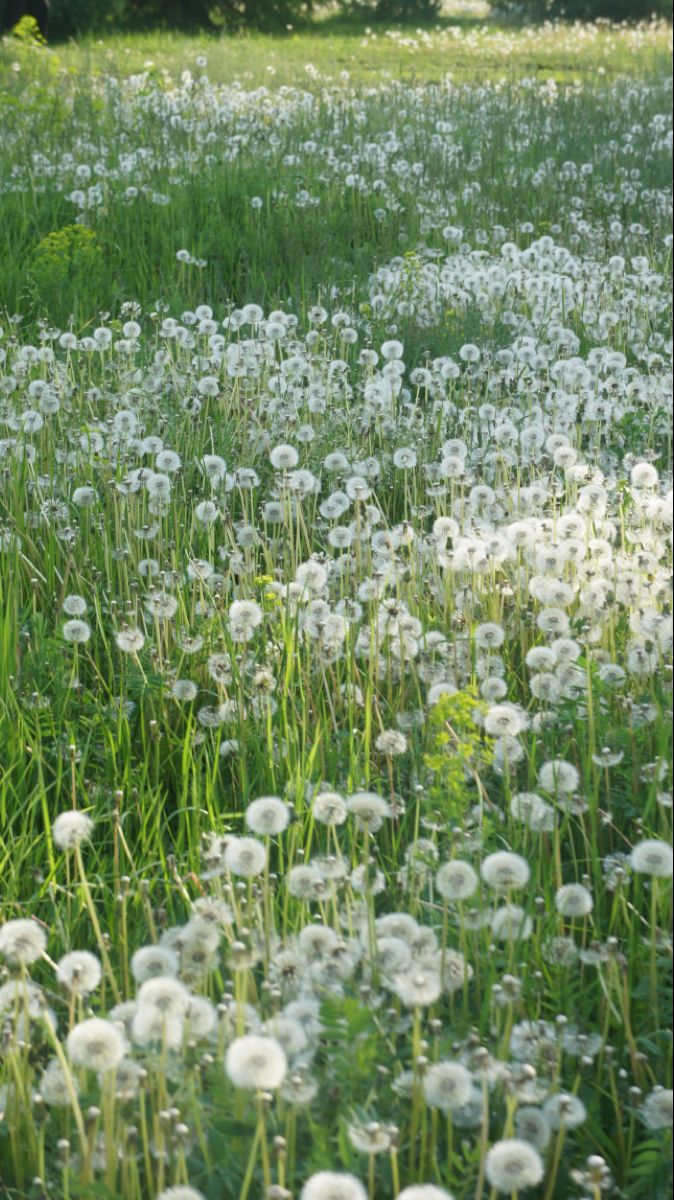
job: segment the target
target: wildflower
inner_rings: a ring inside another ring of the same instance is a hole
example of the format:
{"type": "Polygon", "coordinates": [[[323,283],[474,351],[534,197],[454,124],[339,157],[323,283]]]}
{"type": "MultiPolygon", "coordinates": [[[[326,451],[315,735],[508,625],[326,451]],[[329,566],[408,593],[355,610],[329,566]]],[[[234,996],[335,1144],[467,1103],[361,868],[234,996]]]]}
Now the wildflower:
{"type": "Polygon", "coordinates": [[[497,1142],[486,1154],[486,1176],[491,1186],[501,1193],[510,1195],[537,1185],[542,1180],[544,1173],[543,1164],[537,1149],[525,1141],[518,1139],[508,1139],[497,1142]]]}
{"type": "Polygon", "coordinates": [[[204,1194],[197,1189],[187,1185],[179,1185],[164,1189],[157,1195],[156,1200],[205,1200],[204,1194]]]}
{"type": "Polygon", "coordinates": [[[487,714],[484,724],[485,732],[491,736],[498,737],[515,737],[526,729],[527,725],[526,714],[515,705],[507,704],[493,705],[487,714]]]}
{"type": "Polygon", "coordinates": [[[249,641],[255,629],[263,622],[263,611],[255,601],[235,601],[229,608],[229,623],[233,641],[249,641]]]}
{"type": "Polygon", "coordinates": [[[404,753],[407,748],[407,740],[403,733],[395,730],[388,730],[379,734],[375,742],[376,749],[387,757],[395,757],[404,753]]]}
{"type": "Polygon", "coordinates": [[[145,1046],[155,1043],[167,1049],[176,1050],[180,1048],[183,1042],[184,1030],[184,1015],[176,1012],[165,1012],[151,1005],[139,1005],[136,1010],[131,1020],[131,1035],[135,1043],[145,1046]]]}
{"type": "Polygon", "coordinates": [[[591,913],[593,906],[592,896],[588,889],[580,884],[569,884],[561,887],[557,890],[555,898],[555,906],[561,915],[568,918],[585,917],[591,913]]]}
{"type": "Polygon", "coordinates": [[[0,928],[0,953],[10,965],[26,966],[41,958],[46,949],[47,935],[43,927],[33,920],[21,918],[5,922],[0,928]]]}
{"type": "Polygon", "coordinates": [[[432,1184],[414,1184],[403,1189],[403,1191],[398,1193],[396,1200],[453,1200],[453,1197],[447,1191],[432,1184]]]}
{"type": "Polygon", "coordinates": [[[87,602],[81,595],[71,594],[64,598],[62,605],[63,611],[68,615],[74,617],[82,616],[87,610],[87,602]]]}
{"type": "Polygon", "coordinates": [[[543,1111],[552,1129],[558,1129],[563,1126],[570,1128],[574,1128],[584,1122],[587,1116],[585,1106],[578,1097],[567,1093],[558,1093],[550,1098],[543,1107],[543,1111]]]}
{"type": "Polygon", "coordinates": [[[138,993],[137,1000],[139,1007],[145,1007],[155,1009],[165,1017],[176,1015],[183,1016],[188,1011],[190,1000],[190,993],[183,983],[171,976],[159,976],[150,978],[142,983],[138,993]]]}
{"type": "Polygon", "coordinates": [[[672,848],[667,842],[655,839],[647,839],[636,844],[633,849],[630,856],[630,864],[636,872],[663,878],[671,878],[673,873],[674,859],[672,848]]]}
{"type": "Polygon", "coordinates": [[[367,1191],[357,1178],[348,1173],[318,1172],[312,1176],[304,1185],[300,1194],[300,1200],[367,1200],[367,1191]]]}
{"type": "Polygon", "coordinates": [[[270,796],[260,798],[249,804],[245,812],[245,823],[252,833],[262,836],[271,836],[278,835],[286,829],[290,821],[290,811],[287,805],[277,797],[270,796]]]}
{"type": "Polygon", "coordinates": [[[435,1063],[428,1067],[423,1079],[423,1090],[426,1101],[430,1106],[447,1113],[468,1103],[472,1095],[473,1081],[470,1072],[461,1064],[447,1061],[435,1063]]]}
{"type": "Polygon", "coordinates": [[[141,984],[152,978],[178,975],[179,961],[177,954],[170,948],[159,945],[149,945],[136,950],[131,959],[131,972],[134,979],[141,984]]]}
{"type": "Polygon", "coordinates": [[[294,469],[297,465],[299,461],[299,455],[296,449],[290,445],[282,444],[275,447],[270,454],[270,461],[273,468],[280,471],[288,471],[294,469]]]}
{"type": "Polygon", "coordinates": [[[528,863],[519,855],[505,851],[501,851],[488,856],[483,862],[481,868],[481,875],[485,882],[497,892],[502,892],[524,887],[530,879],[530,869],[528,863]]]}
{"type": "Polygon", "coordinates": [[[225,852],[225,864],[233,875],[246,877],[253,877],[262,873],[267,861],[267,853],[263,844],[252,838],[244,837],[229,840],[225,852]]]}
{"type": "Polygon", "coordinates": [[[469,863],[457,859],[448,862],[440,866],[435,877],[436,888],[441,896],[448,901],[464,901],[474,894],[478,886],[478,876],[469,863]]]}
{"type": "Polygon", "coordinates": [[[417,971],[407,972],[396,975],[392,982],[394,990],[403,1004],[407,1007],[428,1007],[437,1001],[441,993],[442,987],[439,975],[432,971],[417,971]]]}
{"type": "Polygon", "coordinates": [[[247,1035],[235,1040],[228,1048],[225,1060],[225,1071],[235,1087],[247,1090],[275,1090],[281,1086],[287,1071],[287,1058],[281,1046],[275,1038],[247,1035]]]}
{"type": "Polygon", "coordinates": [[[171,689],[171,694],[179,703],[188,703],[194,700],[198,694],[199,689],[193,681],[184,679],[174,680],[171,689]]]}
{"type": "Polygon", "coordinates": [[[356,792],[348,797],[346,804],[347,811],[356,817],[357,828],[375,831],[380,828],[384,820],[391,815],[391,808],[389,802],[377,794],[369,792],[356,792]]]}
{"type": "Polygon", "coordinates": [[[388,1129],[377,1122],[372,1122],[366,1125],[354,1124],[348,1126],[347,1131],[350,1142],[356,1150],[369,1155],[373,1155],[388,1151],[392,1144],[392,1136],[388,1129]]]}
{"type": "Polygon", "coordinates": [[[646,1126],[652,1130],[672,1128],[673,1120],[673,1090],[658,1086],[647,1096],[641,1109],[640,1116],[646,1126]]]}
{"type": "Polygon", "coordinates": [[[86,951],[72,951],[61,958],[57,965],[56,977],[58,982],[74,995],[87,995],[96,989],[101,982],[102,974],[102,968],[99,959],[91,953],[86,951]]]}
{"type": "Polygon", "coordinates": [[[518,1137],[534,1146],[540,1153],[544,1153],[549,1143],[551,1135],[551,1125],[544,1111],[538,1107],[525,1105],[517,1109],[515,1120],[515,1129],[518,1137]]]}
{"type": "Polygon", "coordinates": [[[293,866],[288,872],[286,878],[286,887],[290,895],[298,899],[309,901],[322,899],[325,895],[327,890],[323,876],[319,869],[311,863],[293,866]]]}
{"type": "Polygon", "coordinates": [[[126,1053],[126,1040],[119,1027],[108,1020],[100,1018],[90,1018],[74,1026],[67,1039],[67,1052],[74,1065],[102,1073],[115,1069],[126,1053]]]}
{"type": "Polygon", "coordinates": [[[127,628],[116,633],[115,638],[118,648],[126,653],[137,654],[143,647],[145,643],[145,637],[140,629],[127,628]]]}
{"type": "Polygon", "coordinates": [[[91,629],[86,621],[79,619],[71,619],[63,625],[62,632],[64,639],[68,642],[79,645],[85,644],[91,638],[91,629]]]}
{"type": "Polygon", "coordinates": [[[91,840],[94,824],[93,820],[86,814],[73,810],[59,815],[53,822],[51,831],[54,842],[59,849],[67,851],[74,849],[84,843],[91,840]]]}
{"type": "Polygon", "coordinates": [[[417,453],[410,447],[404,447],[395,451],[393,457],[393,464],[397,469],[409,470],[415,468],[417,464],[417,453]]]}
{"type": "Polygon", "coordinates": [[[555,795],[573,793],[578,787],[580,779],[578,771],[572,764],[562,760],[553,760],[543,764],[539,771],[538,778],[539,785],[543,790],[555,795]]]}
{"type": "Polygon", "coordinates": [[[521,907],[509,904],[501,907],[494,913],[491,923],[492,934],[497,941],[525,940],[530,937],[533,931],[533,923],[531,919],[521,907]]]}
{"type": "Polygon", "coordinates": [[[70,1107],[72,1103],[72,1095],[71,1084],[76,1096],[79,1094],[79,1081],[73,1077],[68,1081],[62,1064],[58,1059],[54,1058],[49,1060],[39,1080],[38,1090],[45,1104],[51,1107],[70,1107]]]}

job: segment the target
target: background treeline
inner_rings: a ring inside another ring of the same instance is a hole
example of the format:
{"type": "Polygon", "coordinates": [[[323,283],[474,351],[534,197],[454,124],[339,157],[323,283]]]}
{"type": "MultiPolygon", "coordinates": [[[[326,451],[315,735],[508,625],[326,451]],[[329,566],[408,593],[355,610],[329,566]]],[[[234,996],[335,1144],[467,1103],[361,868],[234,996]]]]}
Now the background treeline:
{"type": "MultiPolygon", "coordinates": [[[[325,13],[324,0],[49,0],[0,0],[0,23],[5,29],[24,14],[37,16],[41,26],[47,8],[49,36],[56,39],[78,35],[87,32],[100,33],[114,29],[167,28],[181,30],[212,29],[261,29],[282,31],[291,25],[295,28],[308,23],[320,12],[325,13]]],[[[533,22],[550,18],[589,19],[602,17],[617,20],[646,19],[652,15],[672,17],[672,0],[495,0],[494,12],[533,22]]],[[[332,14],[375,21],[402,22],[423,22],[440,17],[444,0],[332,0],[328,7],[332,14]]]]}

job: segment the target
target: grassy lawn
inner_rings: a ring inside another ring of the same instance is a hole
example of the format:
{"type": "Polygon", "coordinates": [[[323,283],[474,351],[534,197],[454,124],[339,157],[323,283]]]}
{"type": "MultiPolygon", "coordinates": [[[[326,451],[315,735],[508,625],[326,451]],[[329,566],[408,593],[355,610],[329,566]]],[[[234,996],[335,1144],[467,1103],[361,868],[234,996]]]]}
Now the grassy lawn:
{"type": "Polygon", "coordinates": [[[533,1200],[661,1200],[671,1186],[672,654],[671,535],[671,31],[663,25],[515,27],[465,13],[423,30],[388,30],[332,21],[280,38],[121,34],[49,48],[0,44],[0,1200],[533,1200]]]}

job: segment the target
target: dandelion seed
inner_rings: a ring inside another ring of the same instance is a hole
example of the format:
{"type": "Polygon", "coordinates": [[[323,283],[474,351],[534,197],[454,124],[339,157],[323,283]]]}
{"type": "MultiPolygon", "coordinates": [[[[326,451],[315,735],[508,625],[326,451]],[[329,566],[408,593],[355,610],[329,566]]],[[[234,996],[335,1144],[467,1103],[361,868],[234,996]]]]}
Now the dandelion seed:
{"type": "Polygon", "coordinates": [[[139,653],[145,643],[145,637],[141,630],[129,628],[116,632],[115,638],[118,648],[126,653],[135,654],[139,653]]]}
{"type": "Polygon", "coordinates": [[[38,1090],[45,1104],[51,1107],[61,1107],[66,1108],[71,1107],[73,1090],[77,1097],[80,1091],[78,1079],[72,1077],[68,1080],[61,1062],[55,1058],[49,1061],[39,1080],[38,1090]]]}
{"type": "Polygon", "coordinates": [[[486,1174],[488,1181],[498,1192],[509,1195],[535,1186],[542,1181],[544,1173],[543,1163],[536,1148],[525,1141],[518,1139],[506,1139],[496,1143],[486,1154],[486,1174]]]}
{"type": "Polygon", "coordinates": [[[467,1104],[472,1097],[473,1081],[470,1072],[459,1063],[449,1062],[437,1062],[428,1067],[423,1079],[423,1093],[427,1103],[432,1107],[448,1113],[467,1104]]]}
{"type": "Polygon", "coordinates": [[[556,1130],[563,1126],[567,1128],[574,1128],[584,1123],[587,1117],[585,1106],[578,1097],[567,1093],[559,1093],[550,1098],[543,1107],[543,1112],[551,1127],[556,1130]]]}
{"type": "Polygon", "coordinates": [[[91,639],[91,629],[85,620],[78,619],[72,619],[64,623],[62,630],[64,640],[70,643],[80,645],[86,644],[91,639]]]}
{"type": "Polygon", "coordinates": [[[674,855],[671,846],[666,842],[654,839],[647,839],[636,844],[633,849],[630,856],[630,864],[636,872],[663,878],[672,878],[674,866],[674,855]]]}
{"type": "Polygon", "coordinates": [[[281,1046],[274,1038],[247,1035],[236,1040],[229,1046],[225,1060],[225,1070],[234,1086],[246,1090],[277,1090],[281,1085],[287,1073],[287,1058],[281,1046]]]}
{"type": "Polygon", "coordinates": [[[650,1130],[656,1130],[672,1128],[673,1120],[673,1090],[658,1086],[646,1097],[640,1112],[641,1119],[650,1130]]]}
{"type": "Polygon", "coordinates": [[[403,1189],[403,1191],[398,1193],[396,1200],[454,1200],[449,1192],[432,1184],[414,1184],[403,1189]]]}
{"type": "Polygon", "coordinates": [[[233,875],[245,877],[253,877],[262,873],[266,865],[267,855],[264,845],[252,838],[245,837],[229,840],[225,852],[225,864],[233,875]]]}
{"type": "Polygon", "coordinates": [[[501,892],[524,887],[528,883],[530,876],[530,869],[528,863],[521,856],[505,851],[501,851],[488,856],[483,862],[481,868],[481,875],[485,882],[497,892],[501,892]]]}
{"type": "Polygon", "coordinates": [[[593,907],[592,895],[587,888],[580,884],[567,884],[558,889],[555,896],[555,906],[561,915],[568,918],[581,918],[590,914],[593,907]]]}
{"type": "Polygon", "coordinates": [[[440,866],[435,877],[436,888],[441,896],[446,900],[456,902],[466,900],[475,893],[479,882],[477,874],[469,863],[459,860],[453,860],[440,866]]]}
{"type": "Polygon", "coordinates": [[[47,936],[43,927],[33,920],[21,918],[5,922],[0,928],[0,953],[11,965],[26,966],[40,959],[46,950],[47,936]]]}
{"type": "Polygon", "coordinates": [[[125,1037],[117,1025],[108,1020],[94,1017],[75,1025],[68,1036],[66,1044],[69,1057],[74,1065],[102,1073],[115,1069],[125,1056],[127,1046],[125,1037]]]}
{"type": "Polygon", "coordinates": [[[275,836],[283,832],[288,826],[290,819],[290,811],[287,805],[277,797],[261,797],[249,804],[245,812],[245,823],[252,833],[262,836],[275,836]]]}
{"type": "Polygon", "coordinates": [[[57,964],[56,977],[58,982],[72,994],[79,995],[88,995],[98,987],[102,978],[102,968],[99,959],[88,951],[72,951],[61,958],[57,964]]]}
{"type": "Polygon", "coordinates": [[[303,1186],[300,1196],[300,1200],[367,1200],[367,1191],[356,1177],[347,1173],[319,1172],[312,1176],[303,1186]]]}

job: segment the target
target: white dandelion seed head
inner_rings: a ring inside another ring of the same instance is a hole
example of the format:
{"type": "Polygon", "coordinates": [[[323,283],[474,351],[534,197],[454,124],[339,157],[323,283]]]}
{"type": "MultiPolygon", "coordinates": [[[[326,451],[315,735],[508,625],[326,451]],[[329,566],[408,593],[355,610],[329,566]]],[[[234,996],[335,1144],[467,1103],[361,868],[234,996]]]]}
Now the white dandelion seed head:
{"type": "Polygon", "coordinates": [[[19,966],[27,966],[41,958],[46,949],[47,941],[46,932],[42,926],[32,919],[26,918],[19,918],[4,923],[0,928],[0,954],[9,964],[19,966]]]}
{"type": "Polygon", "coordinates": [[[227,844],[224,857],[225,865],[233,875],[249,878],[259,875],[264,871],[267,861],[267,852],[263,843],[249,837],[231,838],[227,844]]]}
{"type": "Polygon", "coordinates": [[[593,898],[589,890],[583,884],[568,884],[560,887],[557,891],[555,897],[555,906],[560,915],[569,918],[581,918],[591,914],[593,907],[593,898]]]}
{"type": "Polygon", "coordinates": [[[126,1038],[118,1025],[109,1020],[94,1017],[75,1025],[68,1036],[66,1046],[69,1058],[74,1065],[102,1073],[115,1069],[125,1056],[127,1048],[126,1038]]]}
{"type": "Polygon", "coordinates": [[[72,850],[90,840],[93,834],[94,822],[87,814],[74,810],[62,813],[53,821],[51,832],[54,843],[60,849],[65,851],[72,850]]]}
{"type": "Polygon", "coordinates": [[[645,839],[634,846],[630,855],[630,864],[635,872],[662,878],[671,878],[673,873],[674,857],[672,846],[667,842],[656,839],[645,839]]]}
{"type": "Polygon", "coordinates": [[[205,1200],[204,1194],[199,1190],[188,1185],[179,1185],[164,1189],[157,1195],[156,1200],[205,1200]]]}
{"type": "Polygon", "coordinates": [[[480,872],[483,879],[495,892],[503,892],[524,887],[528,883],[530,876],[530,868],[526,860],[519,855],[508,851],[500,851],[490,855],[483,861],[480,872]]]}
{"type": "Polygon", "coordinates": [[[499,908],[494,914],[491,921],[491,928],[493,936],[497,941],[504,941],[527,940],[533,932],[533,922],[530,916],[520,906],[508,904],[499,908]]]}
{"type": "Polygon", "coordinates": [[[357,827],[369,829],[375,831],[380,828],[386,818],[391,817],[391,806],[387,800],[375,792],[355,792],[347,798],[346,805],[347,811],[356,818],[357,827]]]}
{"type": "Polygon", "coordinates": [[[98,987],[102,978],[102,967],[99,959],[90,952],[84,950],[69,952],[60,959],[57,965],[56,978],[59,984],[75,995],[87,995],[98,987]]]}
{"type": "Polygon", "coordinates": [[[168,947],[155,944],[142,947],[135,951],[131,959],[131,973],[137,983],[142,984],[148,980],[159,977],[170,977],[178,975],[179,965],[179,958],[175,951],[168,947]]]}
{"type": "Polygon", "coordinates": [[[140,986],[137,997],[138,1006],[156,1010],[165,1017],[176,1015],[182,1017],[188,1010],[191,998],[189,990],[185,985],[172,975],[153,977],[144,981],[140,986]]]}
{"type": "Polygon", "coordinates": [[[62,628],[62,632],[64,640],[72,644],[82,645],[89,641],[91,634],[91,629],[87,622],[80,619],[75,618],[65,622],[62,628]]]}
{"type": "Polygon", "coordinates": [[[276,1090],[283,1083],[287,1070],[287,1058],[282,1046],[275,1038],[255,1035],[245,1035],[231,1043],[226,1053],[225,1064],[226,1073],[235,1087],[245,1090],[276,1090]]]}
{"type": "Polygon", "coordinates": [[[423,1078],[423,1091],[426,1102],[432,1107],[448,1113],[467,1104],[472,1099],[473,1081],[470,1071],[459,1063],[448,1061],[433,1063],[427,1069],[423,1078]]]}
{"type": "Polygon", "coordinates": [[[444,1189],[432,1184],[414,1184],[405,1188],[397,1195],[396,1200],[453,1200],[452,1195],[444,1189]]]}
{"type": "Polygon", "coordinates": [[[517,1137],[529,1143],[542,1153],[546,1150],[551,1138],[551,1126],[549,1121],[542,1109],[531,1105],[525,1105],[518,1108],[515,1117],[515,1130],[517,1137]]]}
{"type": "Polygon", "coordinates": [[[361,1182],[352,1174],[331,1172],[317,1172],[305,1183],[300,1195],[300,1200],[367,1200],[367,1191],[361,1182]]]}
{"type": "Polygon", "coordinates": [[[479,882],[478,875],[470,864],[462,860],[455,859],[441,865],[436,873],[435,880],[436,887],[440,895],[448,901],[462,901],[467,899],[475,893],[479,882]]]}
{"type": "Polygon", "coordinates": [[[492,1146],[486,1156],[486,1176],[490,1185],[503,1194],[509,1195],[535,1186],[543,1180],[544,1168],[540,1155],[535,1147],[526,1141],[519,1139],[505,1139],[492,1146]]]}
{"type": "Polygon", "coordinates": [[[649,1129],[656,1130],[672,1128],[673,1122],[673,1091],[658,1085],[645,1099],[640,1112],[641,1119],[649,1129]]]}
{"type": "Polygon", "coordinates": [[[587,1117],[586,1107],[578,1096],[567,1093],[558,1093],[547,1100],[543,1107],[543,1111],[551,1127],[556,1130],[563,1126],[567,1128],[574,1128],[584,1123],[587,1117]]]}
{"type": "Polygon", "coordinates": [[[288,826],[290,822],[290,809],[284,801],[275,796],[265,796],[252,801],[245,810],[245,823],[252,833],[262,836],[275,836],[283,832],[288,826]]]}
{"type": "MultiPolygon", "coordinates": [[[[57,1058],[53,1058],[47,1064],[39,1080],[38,1090],[44,1102],[51,1107],[70,1107],[72,1102],[69,1084],[62,1064],[57,1058]]],[[[76,1095],[80,1094],[79,1082],[76,1077],[71,1076],[71,1083],[76,1095]]]]}

